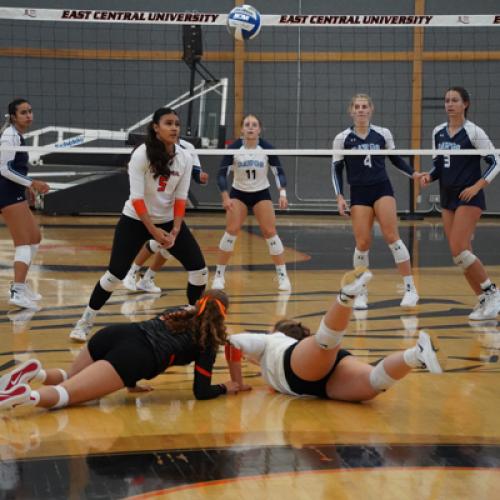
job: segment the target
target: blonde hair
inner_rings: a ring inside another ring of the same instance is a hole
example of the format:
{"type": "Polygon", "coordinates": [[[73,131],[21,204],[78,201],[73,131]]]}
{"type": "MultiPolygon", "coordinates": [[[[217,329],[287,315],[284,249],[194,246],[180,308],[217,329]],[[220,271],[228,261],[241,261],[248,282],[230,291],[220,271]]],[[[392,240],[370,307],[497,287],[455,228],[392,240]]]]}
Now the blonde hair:
{"type": "Polygon", "coordinates": [[[372,109],[374,109],[374,105],[371,97],[367,94],[361,93],[359,93],[354,95],[351,99],[350,103],[349,104],[348,111],[349,113],[352,109],[356,100],[358,99],[362,99],[367,101],[372,109]]]}

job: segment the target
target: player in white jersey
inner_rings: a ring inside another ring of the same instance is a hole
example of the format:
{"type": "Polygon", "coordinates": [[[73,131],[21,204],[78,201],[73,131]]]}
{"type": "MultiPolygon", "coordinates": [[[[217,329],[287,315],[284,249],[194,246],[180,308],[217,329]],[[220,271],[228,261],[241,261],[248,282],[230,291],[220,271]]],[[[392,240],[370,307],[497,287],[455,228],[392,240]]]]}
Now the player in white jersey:
{"type": "MultiPolygon", "coordinates": [[[[438,178],[440,187],[440,200],[442,208],[442,218],[445,232],[455,264],[461,267],[467,281],[478,298],[478,303],[468,317],[472,320],[482,320],[495,319],[500,310],[500,293],[490,279],[481,261],[472,251],[472,240],[477,224],[486,205],[483,189],[489,185],[500,171],[500,156],[493,152],[483,157],[488,167],[484,173],[481,172],[481,158],[477,155],[450,155],[442,154],[433,156],[433,169],[422,178],[421,182],[424,187],[438,178]]],[[[493,145],[484,131],[466,118],[470,104],[470,96],[465,88],[457,86],[448,89],[445,95],[445,110],[448,116],[447,122],[436,127],[433,132],[433,148],[441,150],[464,149],[494,149],[493,145]]]]}
{"type": "Polygon", "coordinates": [[[71,333],[70,338],[76,341],[84,342],[93,325],[96,315],[126,275],[134,258],[145,242],[149,240],[155,252],[165,247],[178,260],[188,272],[187,297],[190,304],[194,304],[204,291],[208,278],[208,271],[201,249],[184,221],[185,205],[188,194],[193,162],[192,156],[177,144],[180,131],[180,123],[177,113],[169,108],[160,108],[153,114],[153,118],[148,127],[146,141],[133,152],[129,164],[130,194],[116,228],[108,269],[97,283],[92,294],[87,308],[71,333]]]}
{"type": "MultiPolygon", "coordinates": [[[[41,299],[41,295],[33,291],[26,283],[27,274],[37,252],[41,239],[40,229],[29,207],[26,197],[26,188],[42,194],[49,192],[48,183],[28,177],[29,161],[28,153],[16,151],[1,151],[0,156],[0,211],[11,235],[15,247],[14,266],[14,281],[10,288],[9,303],[22,308],[31,309],[37,309],[36,302],[41,299]]],[[[8,119],[1,134],[0,145],[5,146],[25,146],[23,135],[32,124],[33,116],[31,104],[26,99],[17,99],[8,104],[8,119]]]]}
{"type": "Polygon", "coordinates": [[[230,153],[223,157],[217,180],[218,186],[221,193],[223,206],[226,211],[226,230],[220,241],[215,277],[212,283],[212,289],[223,289],[225,285],[225,268],[232,254],[237,236],[251,208],[259,224],[263,236],[268,244],[269,252],[275,265],[278,279],[278,289],[282,291],[290,291],[291,285],[287,275],[283,245],[277,233],[275,214],[269,190],[268,170],[270,166],[273,171],[279,191],[279,209],[286,209],[288,205],[286,194],[286,178],[279,159],[276,155],[268,154],[273,148],[270,144],[260,138],[261,128],[260,120],[254,114],[248,114],[243,119],[241,125],[242,137],[229,146],[230,153]],[[233,185],[229,194],[227,179],[229,171],[233,171],[233,185]]]}
{"type": "MultiPolygon", "coordinates": [[[[388,129],[375,126],[370,123],[374,108],[371,98],[365,94],[357,94],[351,100],[349,111],[353,121],[353,126],[337,135],[333,142],[333,149],[358,149],[367,153],[357,156],[334,155],[332,163],[332,180],[336,195],[340,215],[347,215],[347,204],[344,196],[342,175],[345,166],[350,189],[351,217],[356,246],[353,257],[353,266],[369,266],[369,251],[372,241],[372,230],[376,218],[378,220],[382,234],[390,249],[399,272],[403,278],[405,291],[401,304],[402,307],[415,307],[419,298],[413,279],[409,252],[398,232],[396,204],[392,187],[385,168],[385,160],[383,156],[369,154],[369,150],[395,149],[394,141],[391,133],[388,129]]],[[[410,178],[418,178],[421,174],[415,171],[399,156],[389,154],[388,157],[395,166],[410,178]]],[[[355,309],[367,309],[367,289],[364,294],[359,295],[354,305],[355,309]]]]}
{"type": "MultiPolygon", "coordinates": [[[[157,273],[171,256],[167,249],[162,248],[155,253],[150,246],[155,246],[154,243],[147,242],[141,249],[136,257],[123,281],[123,286],[132,291],[140,291],[157,294],[161,292],[161,288],[155,284],[154,279],[157,273]],[[137,275],[141,268],[152,255],[154,255],[154,261],[141,278],[137,281],[137,275]]],[[[207,172],[204,172],[194,146],[189,142],[180,138],[178,143],[180,147],[188,151],[192,155],[193,161],[192,178],[196,183],[204,185],[208,183],[209,176],[207,172]]]]}
{"type": "Polygon", "coordinates": [[[340,292],[325,314],[315,335],[310,335],[310,331],[299,323],[291,320],[282,320],[276,324],[272,334],[248,333],[234,334],[229,337],[226,354],[232,381],[239,383],[239,390],[249,390],[249,386],[245,384],[242,376],[241,363],[242,356],[260,365],[263,378],[276,391],[292,395],[306,395],[338,400],[359,402],[372,399],[404,377],[414,368],[425,368],[434,373],[442,373],[442,368],[436,355],[437,351],[429,335],[422,331],[415,346],[406,350],[391,354],[374,366],[358,360],[347,351],[339,347],[351,316],[353,299],[362,292],[364,287],[372,277],[371,273],[362,267],[346,274],[342,282],[340,292]]]}

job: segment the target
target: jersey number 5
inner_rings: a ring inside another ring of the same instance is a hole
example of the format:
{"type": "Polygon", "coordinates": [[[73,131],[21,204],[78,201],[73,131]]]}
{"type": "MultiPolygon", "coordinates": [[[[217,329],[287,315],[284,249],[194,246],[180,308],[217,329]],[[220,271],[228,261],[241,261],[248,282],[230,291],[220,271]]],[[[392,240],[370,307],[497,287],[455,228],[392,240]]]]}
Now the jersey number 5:
{"type": "Polygon", "coordinates": [[[246,170],[246,173],[249,180],[255,180],[256,178],[256,170],[254,169],[250,170],[246,170]]]}
{"type": "Polygon", "coordinates": [[[364,166],[366,166],[370,168],[372,167],[371,159],[371,155],[366,155],[364,160],[363,162],[364,166]]]}
{"type": "Polygon", "coordinates": [[[158,181],[158,187],[157,191],[160,192],[164,192],[166,188],[168,183],[168,179],[167,178],[163,176],[159,176],[158,181]]]}

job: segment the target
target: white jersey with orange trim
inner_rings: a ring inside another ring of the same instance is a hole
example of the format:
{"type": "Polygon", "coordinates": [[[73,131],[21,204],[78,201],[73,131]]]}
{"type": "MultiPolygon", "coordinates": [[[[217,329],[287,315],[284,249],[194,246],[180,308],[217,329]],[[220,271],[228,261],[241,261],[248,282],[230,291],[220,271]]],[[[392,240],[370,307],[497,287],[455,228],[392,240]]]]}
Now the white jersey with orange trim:
{"type": "Polygon", "coordinates": [[[289,385],[286,379],[284,368],[284,356],[285,352],[289,347],[298,341],[280,332],[276,332],[271,334],[247,333],[234,334],[228,337],[228,342],[234,347],[242,351],[243,355],[253,361],[259,363],[262,371],[262,376],[267,383],[277,391],[285,394],[298,395],[290,389],[289,385]]]}
{"type": "Polygon", "coordinates": [[[159,176],[154,178],[146,151],[146,147],[143,143],[132,154],[129,164],[130,195],[124,206],[122,213],[127,216],[137,220],[140,220],[130,200],[143,199],[147,208],[150,217],[153,223],[160,224],[173,220],[174,216],[173,207],[176,199],[187,200],[193,162],[192,154],[178,145],[175,145],[175,156],[170,167],[170,178],[159,176]]]}

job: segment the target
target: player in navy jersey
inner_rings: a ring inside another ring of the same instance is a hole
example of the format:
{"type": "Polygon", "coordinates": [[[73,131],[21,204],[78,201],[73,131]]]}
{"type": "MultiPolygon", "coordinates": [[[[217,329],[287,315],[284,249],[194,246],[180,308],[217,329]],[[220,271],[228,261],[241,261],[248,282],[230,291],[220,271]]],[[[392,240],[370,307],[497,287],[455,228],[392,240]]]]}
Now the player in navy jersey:
{"type": "MultiPolygon", "coordinates": [[[[167,249],[161,248],[155,252],[152,250],[158,247],[153,240],[145,244],[139,252],[127,274],[123,281],[123,286],[132,291],[141,291],[151,293],[160,293],[162,289],[155,284],[154,279],[156,274],[171,256],[167,249]],[[137,275],[144,263],[154,254],[154,261],[141,278],[137,282],[137,275]]],[[[207,185],[209,177],[208,173],[202,170],[201,163],[193,145],[186,140],[180,139],[179,142],[180,147],[190,152],[193,158],[193,162],[192,179],[198,184],[207,185]]]]}
{"type": "Polygon", "coordinates": [[[229,381],[223,384],[211,384],[212,370],[219,346],[224,345],[227,336],[225,322],[228,300],[226,295],[219,291],[208,291],[192,308],[169,308],[156,318],[136,323],[113,324],[102,329],[93,336],[87,345],[83,347],[67,373],[61,369],[55,368],[44,370],[38,360],[29,360],[16,367],[10,372],[0,377],[0,410],[19,406],[34,406],[56,409],[96,399],[126,387],[132,392],[149,391],[151,387],[136,385],[140,379],[150,380],[174,365],[181,366],[194,362],[193,393],[197,399],[213,399],[225,393],[237,393],[238,383],[229,381]],[[32,390],[28,383],[32,380],[37,380],[45,384],[39,390],[32,390]]]}
{"type": "MultiPolygon", "coordinates": [[[[445,232],[455,264],[461,267],[466,279],[478,298],[478,303],[468,317],[472,320],[495,319],[500,309],[500,293],[487,275],[482,263],[472,250],[472,237],[482,212],[486,207],[483,189],[491,183],[500,170],[500,157],[494,151],[483,157],[488,168],[481,173],[481,157],[477,155],[451,155],[441,154],[433,156],[433,169],[422,177],[421,184],[425,186],[434,181],[439,180],[442,217],[445,232]]],[[[470,105],[470,97],[466,89],[456,86],[448,89],[445,95],[445,109],[449,120],[433,129],[433,148],[440,150],[468,150],[475,149],[486,150],[495,148],[484,131],[466,118],[470,105]]]]}
{"type": "Polygon", "coordinates": [[[168,107],[156,110],[149,125],[145,143],[141,145],[132,153],[129,164],[130,195],[124,206],[122,215],[116,227],[108,269],[96,284],[84,313],[70,334],[72,340],[84,342],[93,325],[94,320],[97,314],[126,275],[135,257],[146,241],[152,238],[157,250],[165,247],[180,262],[188,273],[187,295],[189,304],[194,304],[204,291],[208,280],[208,271],[201,249],[184,221],[185,205],[188,194],[193,163],[192,155],[177,144],[180,131],[180,122],[176,112],[168,107]]]}
{"type": "Polygon", "coordinates": [[[243,119],[241,125],[242,137],[229,146],[230,153],[223,157],[217,180],[218,186],[221,193],[223,206],[226,211],[226,230],[220,241],[216,272],[211,287],[215,289],[223,289],[225,285],[225,268],[232,254],[236,239],[249,210],[253,211],[269,249],[270,254],[275,265],[278,279],[278,289],[282,291],[290,291],[291,285],[287,274],[284,256],[284,248],[276,230],[275,214],[269,190],[268,170],[270,166],[273,171],[279,191],[279,209],[286,209],[288,205],[286,194],[286,178],[278,157],[271,154],[273,147],[261,138],[261,122],[254,114],[248,114],[243,119]],[[233,173],[233,183],[231,191],[228,193],[227,175],[231,169],[233,173]]]}
{"type": "MultiPolygon", "coordinates": [[[[41,299],[41,295],[33,291],[26,283],[27,274],[37,252],[41,239],[40,229],[29,207],[26,197],[26,189],[43,194],[49,192],[49,185],[43,181],[31,179],[28,175],[29,163],[28,152],[0,151],[0,210],[11,235],[15,248],[14,265],[14,280],[10,288],[9,303],[22,308],[37,309],[36,302],[41,299]]],[[[7,121],[2,131],[0,141],[1,146],[25,146],[25,141],[23,135],[31,126],[33,119],[32,105],[25,99],[16,99],[8,105],[7,121]]]]}
{"type": "MultiPolygon", "coordinates": [[[[419,298],[413,279],[409,253],[398,233],[396,203],[392,187],[386,171],[384,156],[370,155],[369,151],[387,150],[396,149],[391,132],[387,129],[370,124],[374,108],[371,98],[365,94],[357,94],[352,98],[349,109],[354,124],[336,136],[333,142],[333,149],[355,149],[364,152],[358,156],[334,155],[332,165],[332,179],[340,214],[345,215],[348,208],[344,197],[343,178],[343,169],[346,168],[350,190],[351,218],[356,245],[353,258],[354,267],[362,266],[369,267],[369,251],[372,241],[372,227],[377,218],[384,238],[388,244],[398,269],[404,280],[405,293],[401,302],[401,307],[415,307],[419,298]]],[[[415,172],[400,156],[387,154],[393,165],[410,178],[418,178],[421,174],[415,172]]],[[[354,309],[367,309],[367,289],[365,293],[359,295],[354,304],[354,309]]]]}

